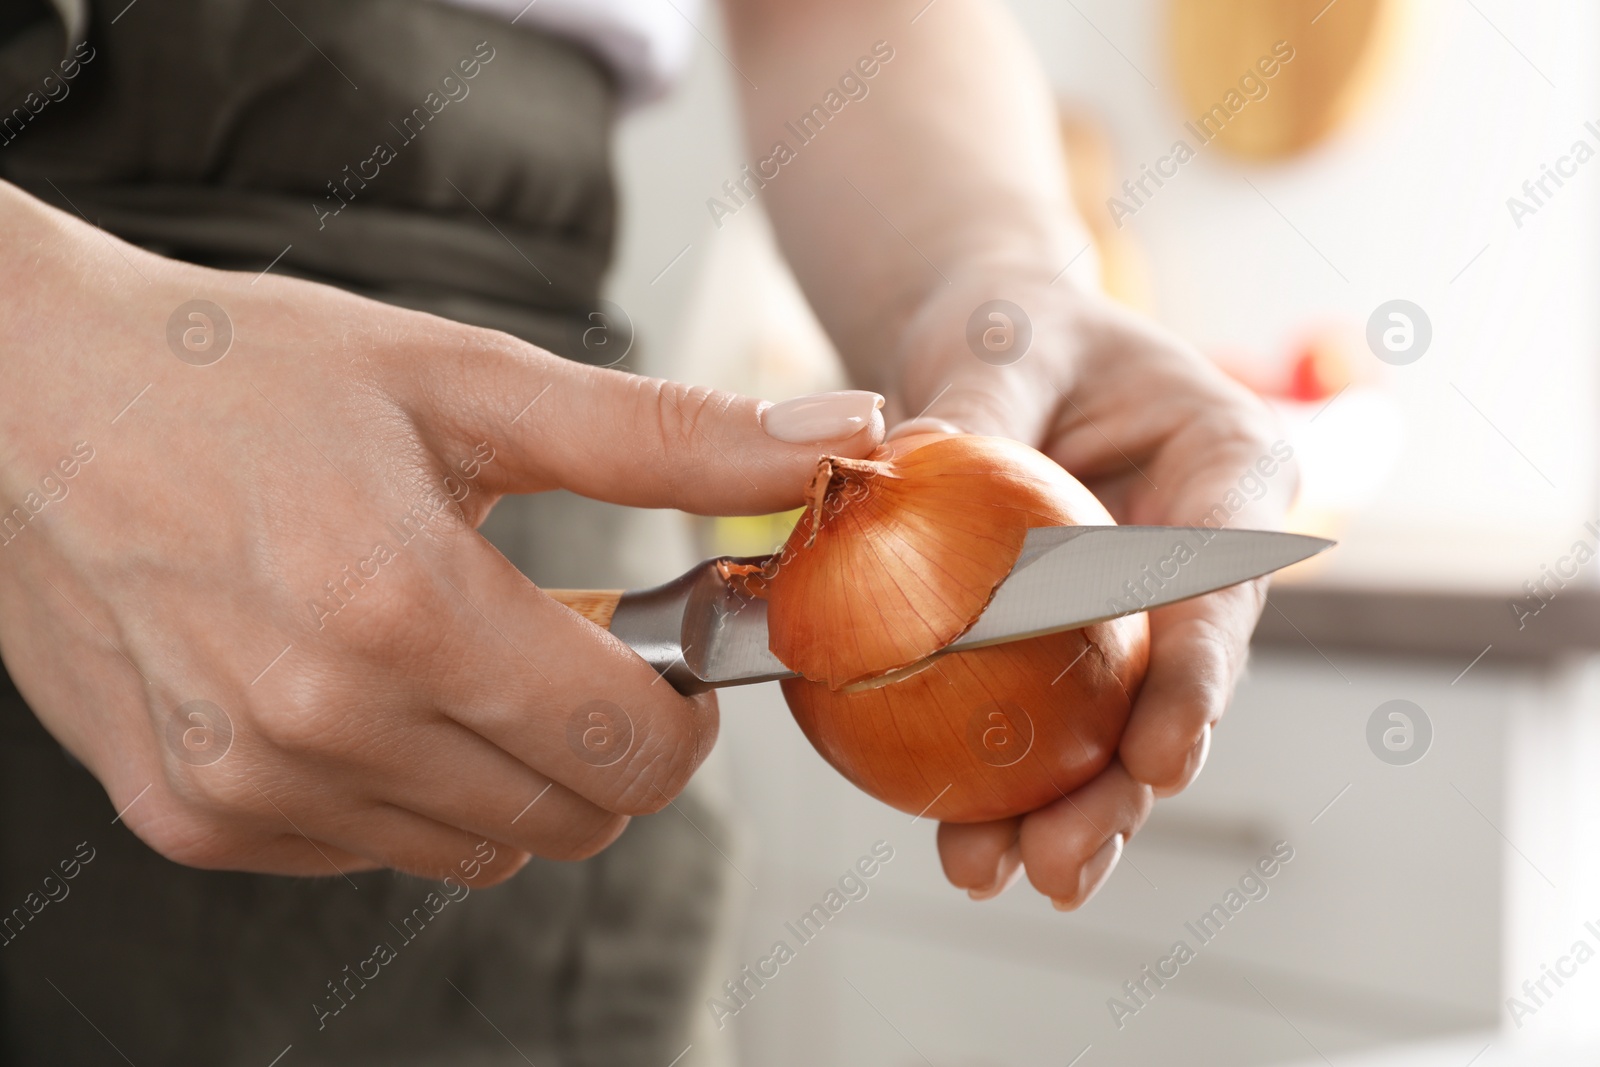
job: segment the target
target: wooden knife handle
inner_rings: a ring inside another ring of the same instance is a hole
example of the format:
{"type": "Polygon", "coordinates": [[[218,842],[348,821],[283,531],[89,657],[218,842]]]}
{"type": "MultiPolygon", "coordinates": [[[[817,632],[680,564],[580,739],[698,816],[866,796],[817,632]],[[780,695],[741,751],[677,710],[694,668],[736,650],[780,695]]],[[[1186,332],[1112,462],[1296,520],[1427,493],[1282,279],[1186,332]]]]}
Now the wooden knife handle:
{"type": "Polygon", "coordinates": [[[542,589],[544,593],[601,627],[609,629],[613,617],[623,592],[622,590],[596,590],[542,589]]]}

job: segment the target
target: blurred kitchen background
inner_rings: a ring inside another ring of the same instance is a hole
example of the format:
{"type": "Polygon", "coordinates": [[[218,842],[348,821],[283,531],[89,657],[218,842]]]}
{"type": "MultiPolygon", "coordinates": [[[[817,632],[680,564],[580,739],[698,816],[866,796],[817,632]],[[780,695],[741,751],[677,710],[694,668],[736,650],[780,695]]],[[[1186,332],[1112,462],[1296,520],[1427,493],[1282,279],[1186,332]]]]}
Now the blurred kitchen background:
{"type": "MultiPolygon", "coordinates": [[[[1600,949],[1600,818],[1600,562],[1589,564],[1520,629],[1511,604],[1588,533],[1596,508],[1600,162],[1586,163],[1519,226],[1506,203],[1581,140],[1600,148],[1600,5],[1576,0],[1205,0],[1009,0],[1058,88],[1083,192],[1094,188],[1108,283],[1279,404],[1306,472],[1297,528],[1338,536],[1339,549],[1275,586],[1247,680],[1215,737],[1207,771],[1183,797],[1163,803],[1098,898],[1079,914],[1060,915],[1025,885],[978,905],[943,882],[931,826],[858,794],[809,748],[772,685],[724,693],[722,743],[706,781],[725,791],[740,828],[732,865],[740,912],[715,986],[758,958],[878,840],[893,844],[894,862],[721,1031],[709,1025],[696,1057],[736,1049],[752,1065],[960,1065],[1322,1062],[1381,1052],[1384,1064],[1489,1064],[1521,1042],[1562,1048],[1600,1033],[1600,964],[1579,966],[1536,1005],[1521,990],[1584,941],[1600,949]],[[1245,68],[1224,50],[1276,17],[1296,51],[1235,145],[1206,147],[1117,230],[1103,199],[1162,155],[1245,68]],[[1280,839],[1295,856],[1214,941],[1119,1029],[1106,1004],[1177,939],[1280,839]],[[1431,324],[1431,344],[1411,363],[1381,362],[1366,343],[1369,317],[1393,299],[1414,303],[1431,324]],[[1397,752],[1369,739],[1369,720],[1387,703],[1377,734],[1405,714],[1414,747],[1397,752]],[[1324,79],[1284,110],[1294,78],[1324,79]],[[1513,1020],[1508,996],[1537,1008],[1513,1020]],[[1393,1049],[1442,1042],[1432,1054],[1393,1049]]],[[[609,293],[640,333],[627,367],[778,399],[842,381],[830,351],[774,250],[758,205],[713,226],[704,202],[751,157],[739,144],[730,70],[713,10],[696,18],[694,71],[671,100],[626,118],[620,136],[625,230],[609,293]]],[[[668,538],[702,553],[772,549],[782,525],[671,520],[672,529],[639,539],[630,577],[665,578],[683,566],[668,538]]]]}

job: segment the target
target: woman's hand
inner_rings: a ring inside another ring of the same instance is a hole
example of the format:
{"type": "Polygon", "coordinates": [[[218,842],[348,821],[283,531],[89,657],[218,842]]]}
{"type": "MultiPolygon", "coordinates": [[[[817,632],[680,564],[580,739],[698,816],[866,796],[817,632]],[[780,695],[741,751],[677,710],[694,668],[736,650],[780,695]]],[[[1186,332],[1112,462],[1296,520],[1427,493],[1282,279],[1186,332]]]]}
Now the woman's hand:
{"type": "Polygon", "coordinates": [[[499,494],[565,488],[607,501],[721,514],[765,513],[795,506],[822,450],[865,456],[883,436],[871,394],[773,409],[746,398],[572,364],[516,340],[298,281],[204,270],[139,251],[0,184],[0,361],[0,651],[17,686],[48,730],[99,778],[124,823],[165,857],[194,866],[315,876],[385,865],[434,877],[479,867],[486,882],[506,878],[530,856],[588,857],[616,838],[631,815],[665,807],[708,753],[718,730],[714,699],[681,697],[621,643],[539,592],[475,531],[499,494]]]}
{"type": "MultiPolygon", "coordinates": [[[[1084,482],[1121,523],[1167,525],[1219,524],[1267,529],[1278,525],[1296,490],[1298,475],[1274,418],[1261,402],[1182,342],[1102,298],[1043,281],[992,279],[979,287],[943,287],[912,322],[904,341],[891,417],[923,416],[891,433],[946,424],[967,432],[1011,436],[1036,445],[1084,482]],[[968,322],[980,305],[993,298],[1008,299],[1025,314],[1032,336],[1025,354],[1003,346],[1005,323],[979,316],[985,326],[999,326],[993,349],[968,345],[968,322]]],[[[939,846],[947,877],[980,900],[999,893],[1025,870],[1032,884],[1066,910],[1082,905],[1111,873],[1126,840],[1141,827],[1156,797],[1175,794],[1191,783],[1205,762],[1213,725],[1220,719],[1245,663],[1250,635],[1263,606],[1266,582],[1260,579],[1151,612],[1151,664],[1114,762],[1094,780],[1033,814],[992,823],[940,826],[939,846]]]]}

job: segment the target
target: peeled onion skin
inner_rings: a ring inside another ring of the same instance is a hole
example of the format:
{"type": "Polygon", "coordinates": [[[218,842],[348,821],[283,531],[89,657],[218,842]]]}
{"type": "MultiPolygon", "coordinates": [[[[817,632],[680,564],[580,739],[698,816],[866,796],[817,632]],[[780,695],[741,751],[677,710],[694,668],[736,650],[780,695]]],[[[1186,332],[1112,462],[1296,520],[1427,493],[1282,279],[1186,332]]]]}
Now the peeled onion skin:
{"type": "Polygon", "coordinates": [[[771,651],[786,665],[805,677],[838,688],[917,664],[949,644],[975,622],[1015,562],[1030,527],[1113,521],[1089,491],[1049,458],[1014,440],[960,435],[921,435],[894,440],[865,461],[825,457],[813,483],[815,498],[764,577],[771,651]]]}
{"type": "Polygon", "coordinates": [[[1103,506],[1076,480],[1042,455],[1015,441],[985,438],[909,438],[874,457],[898,464],[867,482],[867,491],[816,510],[821,533],[803,519],[787,545],[776,577],[769,581],[769,628],[789,623],[773,636],[773,651],[790,666],[819,666],[781,683],[788,705],[807,738],[826,760],[860,789],[903,811],[949,822],[983,822],[1035,811],[1087,783],[1111,763],[1149,663],[1149,625],[1142,613],[1069,631],[965,652],[934,654],[976,619],[1014,562],[1026,527],[1113,523],[1103,506]],[[951,512],[949,490],[936,481],[950,468],[962,487],[960,512],[951,512]],[[940,566],[954,552],[962,553],[961,575],[940,566]],[[995,468],[993,493],[978,476],[986,462],[995,468]],[[895,629],[898,643],[873,638],[872,628],[895,629]],[[902,558],[887,557],[884,546],[898,546],[902,558]],[[1002,556],[984,544],[1005,543],[1002,556]]]}

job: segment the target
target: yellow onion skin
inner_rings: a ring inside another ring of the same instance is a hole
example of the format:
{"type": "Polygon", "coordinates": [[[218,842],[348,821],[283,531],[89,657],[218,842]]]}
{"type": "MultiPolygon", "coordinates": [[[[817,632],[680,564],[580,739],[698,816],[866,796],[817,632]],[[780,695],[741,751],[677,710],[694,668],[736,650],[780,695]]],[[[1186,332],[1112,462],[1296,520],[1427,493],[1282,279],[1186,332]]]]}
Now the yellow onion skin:
{"type": "Polygon", "coordinates": [[[953,822],[981,822],[1035,811],[1092,779],[1111,762],[1148,662],[1148,623],[1142,614],[1095,624],[1078,630],[938,657],[918,673],[879,688],[840,692],[798,677],[781,684],[792,714],[810,742],[833,767],[863,791],[907,813],[953,822]]]}
{"type": "Polygon", "coordinates": [[[864,461],[825,457],[812,484],[813,502],[761,579],[767,596],[770,649],[783,663],[806,678],[840,688],[908,667],[941,650],[973,624],[1015,562],[1029,528],[1074,523],[1112,523],[1104,508],[1080,482],[1038,451],[1011,439],[932,433],[895,440],[864,461]]]}
{"type": "MultiPolygon", "coordinates": [[[[1142,613],[1052,635],[904,663],[852,664],[853,683],[804,674],[781,683],[787,703],[808,740],[831,765],[862,790],[905,812],[953,822],[978,822],[1018,815],[1049,804],[1092,779],[1111,762],[1148,665],[1149,627],[1142,613]]],[[[773,607],[784,597],[791,614],[812,613],[797,651],[815,654],[808,643],[824,640],[836,605],[852,626],[860,626],[862,604],[841,605],[839,589],[862,586],[853,573],[873,566],[880,584],[885,563],[880,550],[851,555],[854,539],[881,544],[911,538],[906,559],[922,572],[939,561],[940,534],[928,531],[926,510],[902,528],[894,517],[901,499],[918,497],[922,479],[935,476],[943,452],[969,476],[975,463],[993,462],[1001,488],[992,502],[977,492],[966,506],[979,515],[992,508],[995,527],[1113,523],[1101,504],[1069,474],[1026,446],[1003,439],[929,437],[900,442],[879,456],[903,477],[886,479],[812,514],[825,535],[833,524],[836,537],[829,545],[802,520],[785,549],[787,559],[808,563],[767,586],[773,607]],[[874,486],[892,486],[894,507],[871,506],[874,486]],[[794,580],[815,573],[814,590],[794,580]],[[919,452],[922,463],[904,464],[905,456],[919,452]],[[854,512],[857,523],[835,521],[854,512]],[[869,535],[857,533],[864,515],[869,535]]],[[[951,611],[962,613],[956,632],[971,626],[993,590],[980,599],[952,598],[951,611]]],[[[996,587],[1015,560],[1015,548],[993,565],[996,587]]],[[[786,637],[785,651],[795,651],[795,634],[774,634],[774,652],[786,637]]],[[[933,618],[931,626],[948,628],[952,620],[933,618]]]]}

